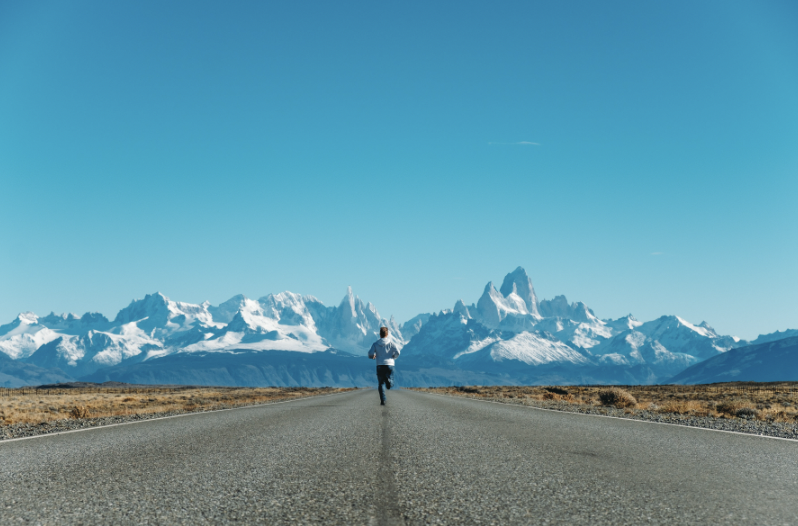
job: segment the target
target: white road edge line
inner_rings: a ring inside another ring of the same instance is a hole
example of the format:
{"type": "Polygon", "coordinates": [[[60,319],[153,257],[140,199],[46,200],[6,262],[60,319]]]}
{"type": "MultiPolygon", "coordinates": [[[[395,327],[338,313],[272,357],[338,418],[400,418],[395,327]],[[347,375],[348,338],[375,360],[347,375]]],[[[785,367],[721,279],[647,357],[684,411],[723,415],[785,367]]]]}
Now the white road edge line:
{"type": "Polygon", "coordinates": [[[195,412],[189,412],[181,414],[127,422],[94,426],[82,429],[78,429],[48,433],[24,437],[5,439],[0,439],[0,446],[5,443],[46,437],[51,436],[103,429],[120,426],[145,423],[161,420],[191,416],[195,416],[218,412],[246,409],[276,405],[314,398],[320,398],[344,394],[352,392],[352,390],[340,393],[333,393],[325,395],[304,396],[296,399],[237,407],[195,412]]]}
{"type": "Polygon", "coordinates": [[[798,439],[779,437],[734,431],[716,429],[662,422],[613,416],[582,413],[543,408],[532,406],[517,404],[510,404],[488,400],[483,400],[467,397],[461,397],[457,395],[449,395],[434,393],[425,393],[437,396],[458,399],[463,399],[486,403],[498,404],[507,407],[521,407],[536,410],[553,412],[561,414],[569,414],[581,416],[585,416],[616,419],[626,421],[649,424],[664,425],[699,430],[735,434],[749,437],[773,439],[791,442],[798,442],[798,439]]]}

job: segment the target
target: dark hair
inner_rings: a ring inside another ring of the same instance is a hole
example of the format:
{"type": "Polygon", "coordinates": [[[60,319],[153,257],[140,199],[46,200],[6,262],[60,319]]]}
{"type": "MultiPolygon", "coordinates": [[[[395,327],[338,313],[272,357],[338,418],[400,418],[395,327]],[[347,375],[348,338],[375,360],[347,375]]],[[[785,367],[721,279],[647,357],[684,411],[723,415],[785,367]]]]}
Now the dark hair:
{"type": "Polygon", "coordinates": [[[383,338],[387,337],[389,332],[388,328],[386,327],[381,327],[380,330],[380,337],[383,338]]]}

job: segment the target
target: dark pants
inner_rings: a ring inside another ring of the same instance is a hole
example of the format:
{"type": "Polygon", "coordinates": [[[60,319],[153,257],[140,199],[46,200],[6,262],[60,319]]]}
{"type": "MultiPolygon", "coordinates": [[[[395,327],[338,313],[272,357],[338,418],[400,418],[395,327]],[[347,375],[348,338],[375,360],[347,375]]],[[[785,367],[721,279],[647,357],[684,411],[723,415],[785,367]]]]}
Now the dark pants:
{"type": "Polygon", "coordinates": [[[394,366],[386,365],[377,365],[378,389],[381,402],[384,403],[386,399],[385,395],[384,386],[390,389],[392,385],[392,377],[394,369],[394,366]]]}

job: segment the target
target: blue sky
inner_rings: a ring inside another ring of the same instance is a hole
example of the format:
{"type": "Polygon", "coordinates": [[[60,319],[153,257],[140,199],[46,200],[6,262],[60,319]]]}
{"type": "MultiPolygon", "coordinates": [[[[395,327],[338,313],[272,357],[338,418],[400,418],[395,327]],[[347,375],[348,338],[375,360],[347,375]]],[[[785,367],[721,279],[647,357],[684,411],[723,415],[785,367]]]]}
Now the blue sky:
{"type": "Polygon", "coordinates": [[[328,304],[338,304],[348,287],[402,322],[420,312],[450,308],[458,298],[476,302],[488,280],[498,282],[519,264],[527,269],[541,298],[562,294],[587,303],[603,319],[632,313],[642,321],[672,313],[745,338],[798,326],[798,5],[794,2],[154,2],[0,2],[0,324],[23,312],[99,311],[111,317],[131,300],[158,290],[179,301],[220,303],[238,292],[254,297],[285,290],[315,295],[328,304]]]}

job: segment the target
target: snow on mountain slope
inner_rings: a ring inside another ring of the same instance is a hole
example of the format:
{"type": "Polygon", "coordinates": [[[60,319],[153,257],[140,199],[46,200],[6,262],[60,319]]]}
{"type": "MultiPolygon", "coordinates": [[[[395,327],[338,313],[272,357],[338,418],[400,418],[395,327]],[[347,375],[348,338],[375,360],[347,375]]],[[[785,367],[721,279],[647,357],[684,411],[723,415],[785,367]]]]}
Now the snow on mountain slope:
{"type": "Polygon", "coordinates": [[[315,322],[305,303],[319,302],[315,298],[302,296],[288,292],[267,295],[257,301],[240,296],[234,298],[238,304],[238,309],[228,324],[221,329],[206,334],[204,339],[182,347],[178,352],[223,351],[234,349],[263,350],[281,350],[307,352],[322,351],[330,347],[318,333],[315,322]]]}
{"type": "Polygon", "coordinates": [[[657,341],[669,350],[689,354],[701,360],[709,358],[739,345],[737,340],[729,336],[719,336],[705,321],[698,325],[694,325],[677,316],[663,316],[655,320],[641,324],[636,330],[651,339],[657,341]]]}
{"type": "MultiPolygon", "coordinates": [[[[519,266],[512,272],[506,275],[500,288],[501,293],[506,299],[513,295],[521,299],[527,313],[537,317],[540,316],[537,297],[534,290],[531,280],[524,269],[519,266]]],[[[512,303],[517,303],[514,299],[512,303]]]]}
{"type": "Polygon", "coordinates": [[[532,366],[555,364],[574,366],[589,366],[591,362],[590,358],[578,350],[546,333],[525,331],[517,333],[488,328],[474,319],[465,317],[462,313],[450,311],[431,316],[418,333],[405,347],[402,354],[403,359],[414,363],[445,364],[470,370],[483,370],[503,363],[513,371],[512,362],[532,366]]]}
{"type": "Polygon", "coordinates": [[[180,333],[189,332],[194,328],[201,327],[213,327],[217,325],[206,305],[198,305],[173,301],[159,292],[151,295],[147,295],[141,300],[134,300],[130,305],[119,312],[114,321],[114,325],[120,325],[128,323],[134,323],[152,337],[162,340],[167,340],[177,337],[180,333]]]}
{"type": "Polygon", "coordinates": [[[644,323],[639,321],[630,314],[627,316],[613,320],[602,320],[606,326],[610,328],[614,334],[615,334],[629,330],[633,330],[644,323]]]}
{"type": "Polygon", "coordinates": [[[648,365],[657,373],[658,377],[665,378],[671,376],[677,372],[699,361],[695,356],[680,352],[671,352],[658,341],[653,339],[638,331],[629,330],[618,335],[604,344],[590,350],[593,355],[598,357],[600,364],[625,365],[637,365],[644,364],[648,365]]]}
{"type": "Polygon", "coordinates": [[[540,303],[540,312],[543,317],[547,317],[567,319],[572,319],[576,321],[591,322],[597,320],[593,312],[583,302],[576,302],[569,304],[566,297],[562,294],[550,300],[542,300],[540,303]]]}
{"type": "Polygon", "coordinates": [[[99,313],[86,313],[80,318],[71,313],[58,315],[52,312],[47,316],[38,319],[39,323],[52,330],[56,330],[60,333],[73,334],[82,334],[89,330],[105,330],[110,326],[110,322],[106,317],[99,313]]]}
{"type": "Polygon", "coordinates": [[[38,318],[33,312],[20,313],[17,318],[8,324],[0,326],[0,351],[14,359],[26,358],[35,352],[41,346],[57,338],[58,334],[39,322],[38,318]]]}
{"type": "MultiPolygon", "coordinates": [[[[419,332],[421,328],[430,318],[433,315],[429,313],[422,313],[412,318],[400,326],[400,331],[404,339],[408,342],[419,332]]],[[[458,303],[462,304],[461,299],[458,303]]]]}
{"type": "Polygon", "coordinates": [[[490,281],[486,286],[482,295],[477,303],[475,316],[481,323],[490,328],[496,329],[502,326],[518,331],[533,327],[538,320],[538,316],[530,312],[524,300],[515,292],[511,290],[507,296],[496,290],[490,281]]]}
{"type": "Polygon", "coordinates": [[[614,333],[613,328],[604,323],[599,320],[595,320],[591,322],[581,322],[566,318],[544,318],[533,327],[537,330],[548,332],[562,342],[569,343],[585,349],[589,349],[598,345],[603,341],[613,336],[614,333]]]}
{"type": "Polygon", "coordinates": [[[650,322],[640,323],[630,317],[610,322],[615,328],[632,327],[619,333],[590,349],[591,354],[599,357],[600,363],[609,363],[620,365],[648,364],[660,378],[669,377],[694,364],[727,351],[739,344],[733,337],[720,336],[706,323],[696,325],[676,316],[664,316],[650,322]]]}
{"type": "Polygon", "coordinates": [[[258,302],[261,306],[266,316],[279,321],[283,325],[301,325],[315,329],[316,323],[311,311],[323,307],[323,304],[313,296],[304,296],[289,292],[283,292],[278,294],[270,294],[260,299],[258,302]]]}
{"type": "Polygon", "coordinates": [[[317,316],[316,321],[320,334],[333,348],[356,354],[365,355],[373,342],[379,338],[379,330],[382,325],[388,327],[394,342],[400,348],[404,345],[405,341],[399,326],[392,317],[388,320],[382,318],[374,305],[370,303],[365,303],[358,297],[353,294],[350,286],[346,295],[338,307],[332,307],[322,310],[316,306],[311,311],[317,316]]]}
{"type": "Polygon", "coordinates": [[[589,359],[567,345],[552,338],[546,338],[538,334],[525,332],[516,335],[509,339],[496,342],[487,347],[490,351],[490,355],[493,360],[499,362],[506,360],[516,360],[531,365],[540,365],[554,362],[561,363],[568,363],[580,365],[586,365],[590,363],[589,359]]]}
{"type": "Polygon", "coordinates": [[[489,362],[516,361],[533,366],[556,363],[564,366],[627,367],[642,371],[644,381],[664,379],[693,364],[739,345],[735,338],[717,335],[706,323],[696,325],[676,316],[665,316],[644,324],[630,315],[616,320],[601,320],[582,302],[569,303],[564,295],[538,302],[529,279],[520,267],[505,277],[501,291],[497,291],[489,282],[475,308],[468,309],[462,301],[458,301],[454,309],[432,317],[420,327],[406,349],[411,356],[445,358],[468,367],[486,367],[489,362]],[[538,308],[536,315],[529,306],[535,304],[538,308]]]}
{"type": "Polygon", "coordinates": [[[101,368],[117,365],[125,360],[133,358],[143,359],[147,350],[160,347],[162,343],[151,338],[133,324],[126,324],[126,326],[118,328],[119,334],[91,330],[82,335],[63,335],[38,349],[27,361],[41,367],[57,368],[78,375],[90,374],[101,368]]]}
{"type": "Polygon", "coordinates": [[[212,306],[207,302],[203,303],[211,315],[212,319],[215,323],[224,324],[230,323],[235,315],[245,304],[248,300],[244,295],[240,294],[233,297],[217,306],[212,306]]]}
{"type": "Polygon", "coordinates": [[[352,353],[365,354],[369,346],[377,339],[380,326],[389,326],[397,346],[405,344],[399,327],[393,319],[384,320],[372,303],[364,303],[350,289],[339,307],[326,307],[317,298],[286,292],[270,294],[255,301],[239,294],[215,308],[207,302],[199,305],[173,301],[160,293],[150,294],[120,310],[112,322],[101,315],[88,313],[80,318],[72,314],[57,315],[53,313],[42,319],[31,313],[24,313],[11,323],[0,327],[0,350],[12,358],[19,358],[41,367],[60,368],[74,375],[85,375],[106,367],[156,358],[177,353],[195,353],[281,350],[300,352],[319,352],[333,347],[352,353]]]}
{"type": "Polygon", "coordinates": [[[402,350],[402,357],[414,358],[422,360],[454,360],[465,352],[475,352],[500,339],[500,333],[495,330],[489,329],[475,320],[467,318],[459,313],[450,312],[431,315],[419,331],[402,350]]]}

